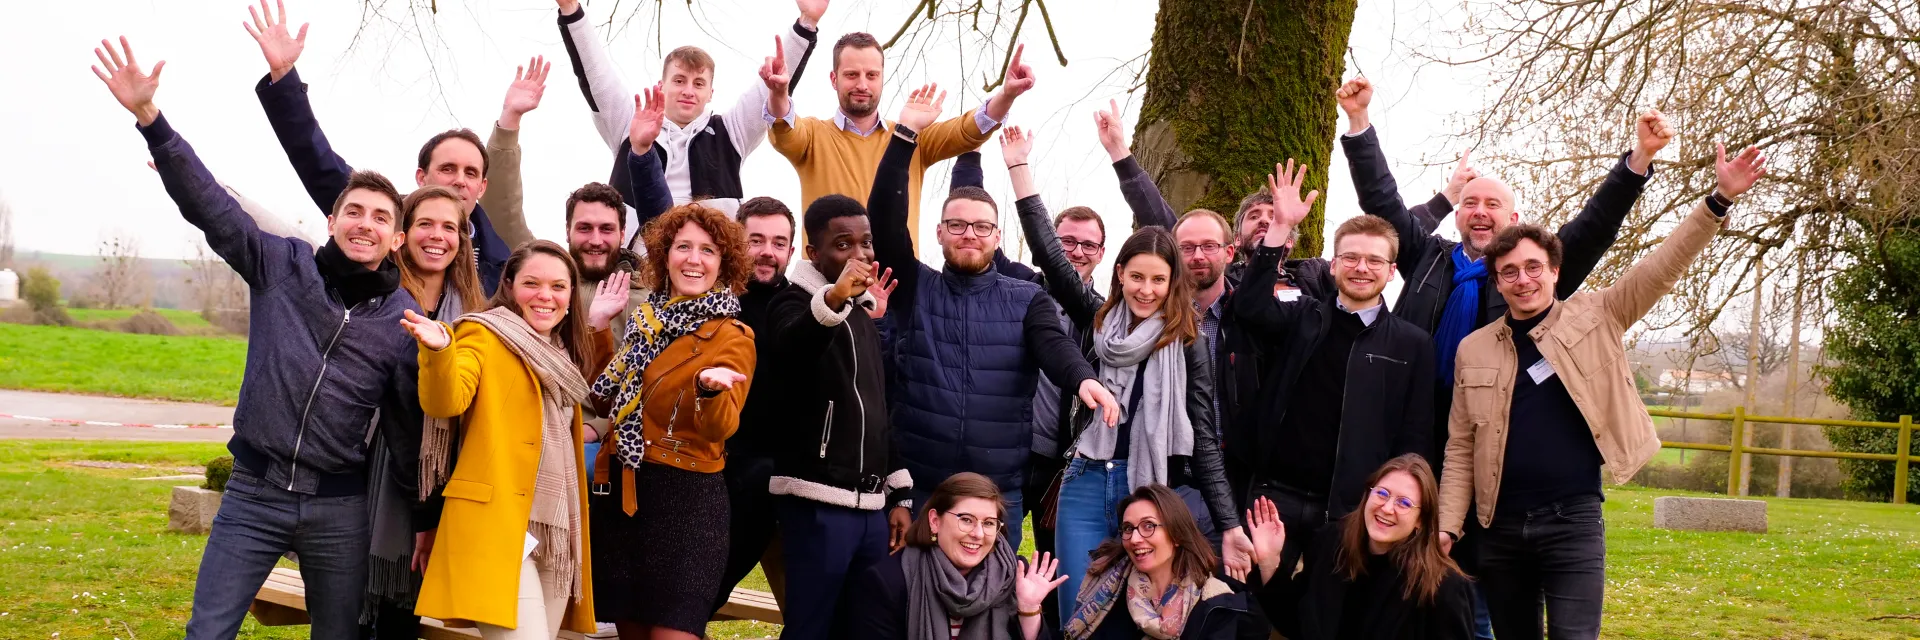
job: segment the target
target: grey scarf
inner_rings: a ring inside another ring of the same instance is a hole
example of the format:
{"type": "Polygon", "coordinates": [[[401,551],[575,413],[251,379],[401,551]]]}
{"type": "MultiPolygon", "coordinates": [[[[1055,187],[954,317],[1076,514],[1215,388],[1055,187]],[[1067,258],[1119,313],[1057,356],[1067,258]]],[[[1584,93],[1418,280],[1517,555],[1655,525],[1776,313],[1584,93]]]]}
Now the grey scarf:
{"type": "Polygon", "coordinates": [[[1092,425],[1081,434],[1077,450],[1086,457],[1103,460],[1127,459],[1130,487],[1169,483],[1168,456],[1190,456],[1193,449],[1193,434],[1186,407],[1188,380],[1182,342],[1177,340],[1155,349],[1165,325],[1164,313],[1158,312],[1129,329],[1133,317],[1125,305],[1114,305],[1093,337],[1093,350],[1099,361],[1099,381],[1123,403],[1132,397],[1135,385],[1144,385],[1138,406],[1125,408],[1133,413],[1122,418],[1130,423],[1130,451],[1116,453],[1118,430],[1092,425]]]}
{"type": "Polygon", "coordinates": [[[905,640],[947,640],[950,636],[950,618],[962,619],[959,640],[1003,640],[1009,637],[1017,559],[1009,544],[998,540],[985,561],[969,574],[963,575],[938,547],[922,548],[910,545],[902,551],[902,566],[907,589],[908,619],[905,640]]]}

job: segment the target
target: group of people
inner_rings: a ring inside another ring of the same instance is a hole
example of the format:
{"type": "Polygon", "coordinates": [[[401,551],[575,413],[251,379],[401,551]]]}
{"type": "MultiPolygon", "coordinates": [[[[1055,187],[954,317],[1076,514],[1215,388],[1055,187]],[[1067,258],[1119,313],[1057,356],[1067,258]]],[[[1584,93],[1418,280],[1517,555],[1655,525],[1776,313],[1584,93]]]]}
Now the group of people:
{"type": "Polygon", "coordinates": [[[1442,194],[1407,208],[1366,115],[1373,87],[1357,78],[1335,92],[1352,128],[1341,137],[1364,212],[1331,233],[1332,259],[1289,255],[1318,192],[1301,193],[1307,169],[1288,160],[1229,217],[1202,208],[1176,215],[1129,151],[1118,107],[1094,115],[1133,219],[1102,295],[1095,272],[1109,246],[1102,215],[1082,206],[1049,213],[1032,175],[1030,133],[1006,126],[999,139],[1033,266],[1006,258],[999,202],[983,188],[979,153],[1035,80],[1016,49],[1001,88],[977,108],[938,122],[946,95],[932,84],[911,90],[895,122],[878,115],[886,59],[872,35],[851,32],[833,44],[828,77],[839,101],[832,119],[797,117],[791,93],[813,53],[828,0],[804,0],[750,89],[725,111],[710,110],[715,61],[693,46],[668,53],[657,85],[631,94],[575,0],[558,0],[558,29],[612,163],[609,180],[579,187],[564,202],[566,246],[536,238],[524,220],[519,137],[524,115],[538,107],[551,65],[538,56],[516,73],[489,137],[453,128],[422,145],[411,194],[375,172],[356,171],[328,145],[295,68],[307,33],[263,1],[247,24],[270,68],[255,88],[281,146],[328,225],[315,239],[216,180],[153,103],[164,61],[144,71],[127,42],[103,42],[95,72],[136,119],[168,195],[252,290],[249,354],[230,446],[236,465],[200,566],[187,638],[233,638],[261,581],[285,552],[298,555],[316,638],[413,638],[421,615],[477,628],[484,638],[553,638],[562,630],[627,638],[695,638],[751,568],[762,566],[784,608],[783,638],[917,639],[1158,638],[1596,638],[1605,570],[1601,469],[1625,482],[1660,446],[1625,364],[1622,336],[1677,281],[1765,168],[1756,149],[1716,159],[1717,185],[1649,256],[1605,290],[1579,289],[1612,243],[1674,131],[1656,111],[1637,119],[1635,141],[1580,213],[1556,231],[1521,222],[1512,189],[1461,162],[1442,194]],[[747,194],[741,161],[767,139],[800,174],[803,208],[747,194]],[[953,184],[933,224],[944,263],[924,262],[914,249],[924,171],[956,155],[953,184]],[[1028,514],[1038,553],[1017,556],[1028,514]],[[1391,311],[1383,294],[1396,275],[1406,282],[1391,311]],[[1433,233],[1451,213],[1459,241],[1433,233]]]}

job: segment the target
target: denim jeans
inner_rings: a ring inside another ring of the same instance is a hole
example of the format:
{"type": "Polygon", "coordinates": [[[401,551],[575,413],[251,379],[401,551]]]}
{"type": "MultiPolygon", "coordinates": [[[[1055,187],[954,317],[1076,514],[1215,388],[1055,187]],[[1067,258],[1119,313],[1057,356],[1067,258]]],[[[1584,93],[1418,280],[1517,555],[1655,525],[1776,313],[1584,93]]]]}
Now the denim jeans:
{"type": "Polygon", "coordinates": [[[1063,618],[1071,617],[1079,590],[1090,564],[1090,554],[1105,540],[1116,537],[1121,514],[1116,510],[1118,503],[1131,492],[1127,460],[1100,461],[1076,457],[1068,461],[1059,495],[1055,541],[1061,571],[1068,579],[1057,591],[1063,618]]]}
{"type": "Polygon", "coordinates": [[[313,638],[325,640],[355,640],[362,632],[357,622],[368,578],[367,557],[370,540],[370,520],[366,495],[323,497],[300,494],[266,484],[249,473],[236,468],[229,481],[202,557],[185,637],[191,640],[230,640],[234,638],[257,592],[281,556],[289,550],[298,554],[313,638]]]}
{"type": "Polygon", "coordinates": [[[1485,594],[1495,635],[1501,640],[1537,640],[1542,638],[1543,602],[1547,638],[1554,640],[1581,640],[1598,638],[1605,585],[1605,541],[1601,498],[1587,497],[1550,504],[1527,511],[1499,512],[1481,537],[1479,581],[1485,594]]]}

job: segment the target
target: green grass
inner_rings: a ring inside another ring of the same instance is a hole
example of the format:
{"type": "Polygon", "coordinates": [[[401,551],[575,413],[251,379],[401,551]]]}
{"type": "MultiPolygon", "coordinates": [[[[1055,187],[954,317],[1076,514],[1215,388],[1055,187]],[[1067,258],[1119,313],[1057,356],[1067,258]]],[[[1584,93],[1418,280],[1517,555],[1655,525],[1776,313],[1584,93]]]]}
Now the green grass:
{"type": "MultiPolygon", "coordinates": [[[[1675,532],[1650,528],[1653,498],[1679,492],[1628,488],[1609,490],[1607,506],[1609,559],[1605,638],[1902,638],[1920,636],[1920,620],[1868,618],[1920,614],[1920,507],[1801,499],[1770,499],[1771,534],[1675,532]]],[[[165,533],[169,483],[127,479],[172,472],[158,469],[107,470],[71,466],[75,460],[105,460],[163,466],[195,466],[224,452],[220,445],[12,440],[0,449],[0,567],[0,635],[9,638],[177,638],[190,611],[193,580],[206,538],[165,533]]],[[[777,636],[777,626],[744,622],[712,624],[710,634],[718,640],[777,636]]],[[[242,638],[301,638],[306,627],[260,627],[250,617],[241,631],[242,638]]],[[[766,589],[758,571],[743,585],[766,589]]]]}
{"type": "Polygon", "coordinates": [[[153,336],[84,329],[0,323],[0,388],[199,402],[232,406],[237,400],[247,346],[243,340],[181,336],[153,336]]]}
{"type": "MultiPolygon", "coordinates": [[[[173,309],[153,309],[154,312],[170,321],[177,327],[189,333],[217,330],[197,312],[173,309]]],[[[140,312],[140,309],[80,309],[68,308],[66,312],[78,323],[85,323],[105,321],[116,322],[122,321],[140,312]]]]}

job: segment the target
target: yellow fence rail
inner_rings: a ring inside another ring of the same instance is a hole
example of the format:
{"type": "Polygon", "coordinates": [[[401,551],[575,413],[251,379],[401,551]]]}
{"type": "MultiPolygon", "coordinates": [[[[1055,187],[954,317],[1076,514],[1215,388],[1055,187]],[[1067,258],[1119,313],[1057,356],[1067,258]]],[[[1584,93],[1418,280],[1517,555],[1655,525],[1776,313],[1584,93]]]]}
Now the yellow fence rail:
{"type": "Polygon", "coordinates": [[[1735,407],[1731,413],[1717,414],[1685,412],[1650,408],[1649,415],[1669,418],[1729,421],[1731,425],[1731,445],[1661,441],[1664,448],[1722,452],[1730,453],[1728,495],[1738,495],[1743,454],[1820,458],[1886,461],[1894,462],[1893,503],[1906,505],[1909,482],[1909,467],[1915,456],[1910,455],[1914,422],[1911,415],[1902,415],[1897,423],[1746,415],[1744,407],[1735,407]],[[1894,454],[1796,450],[1742,446],[1745,431],[1752,423],[1794,425],[1898,429],[1896,449],[1894,454]]]}

